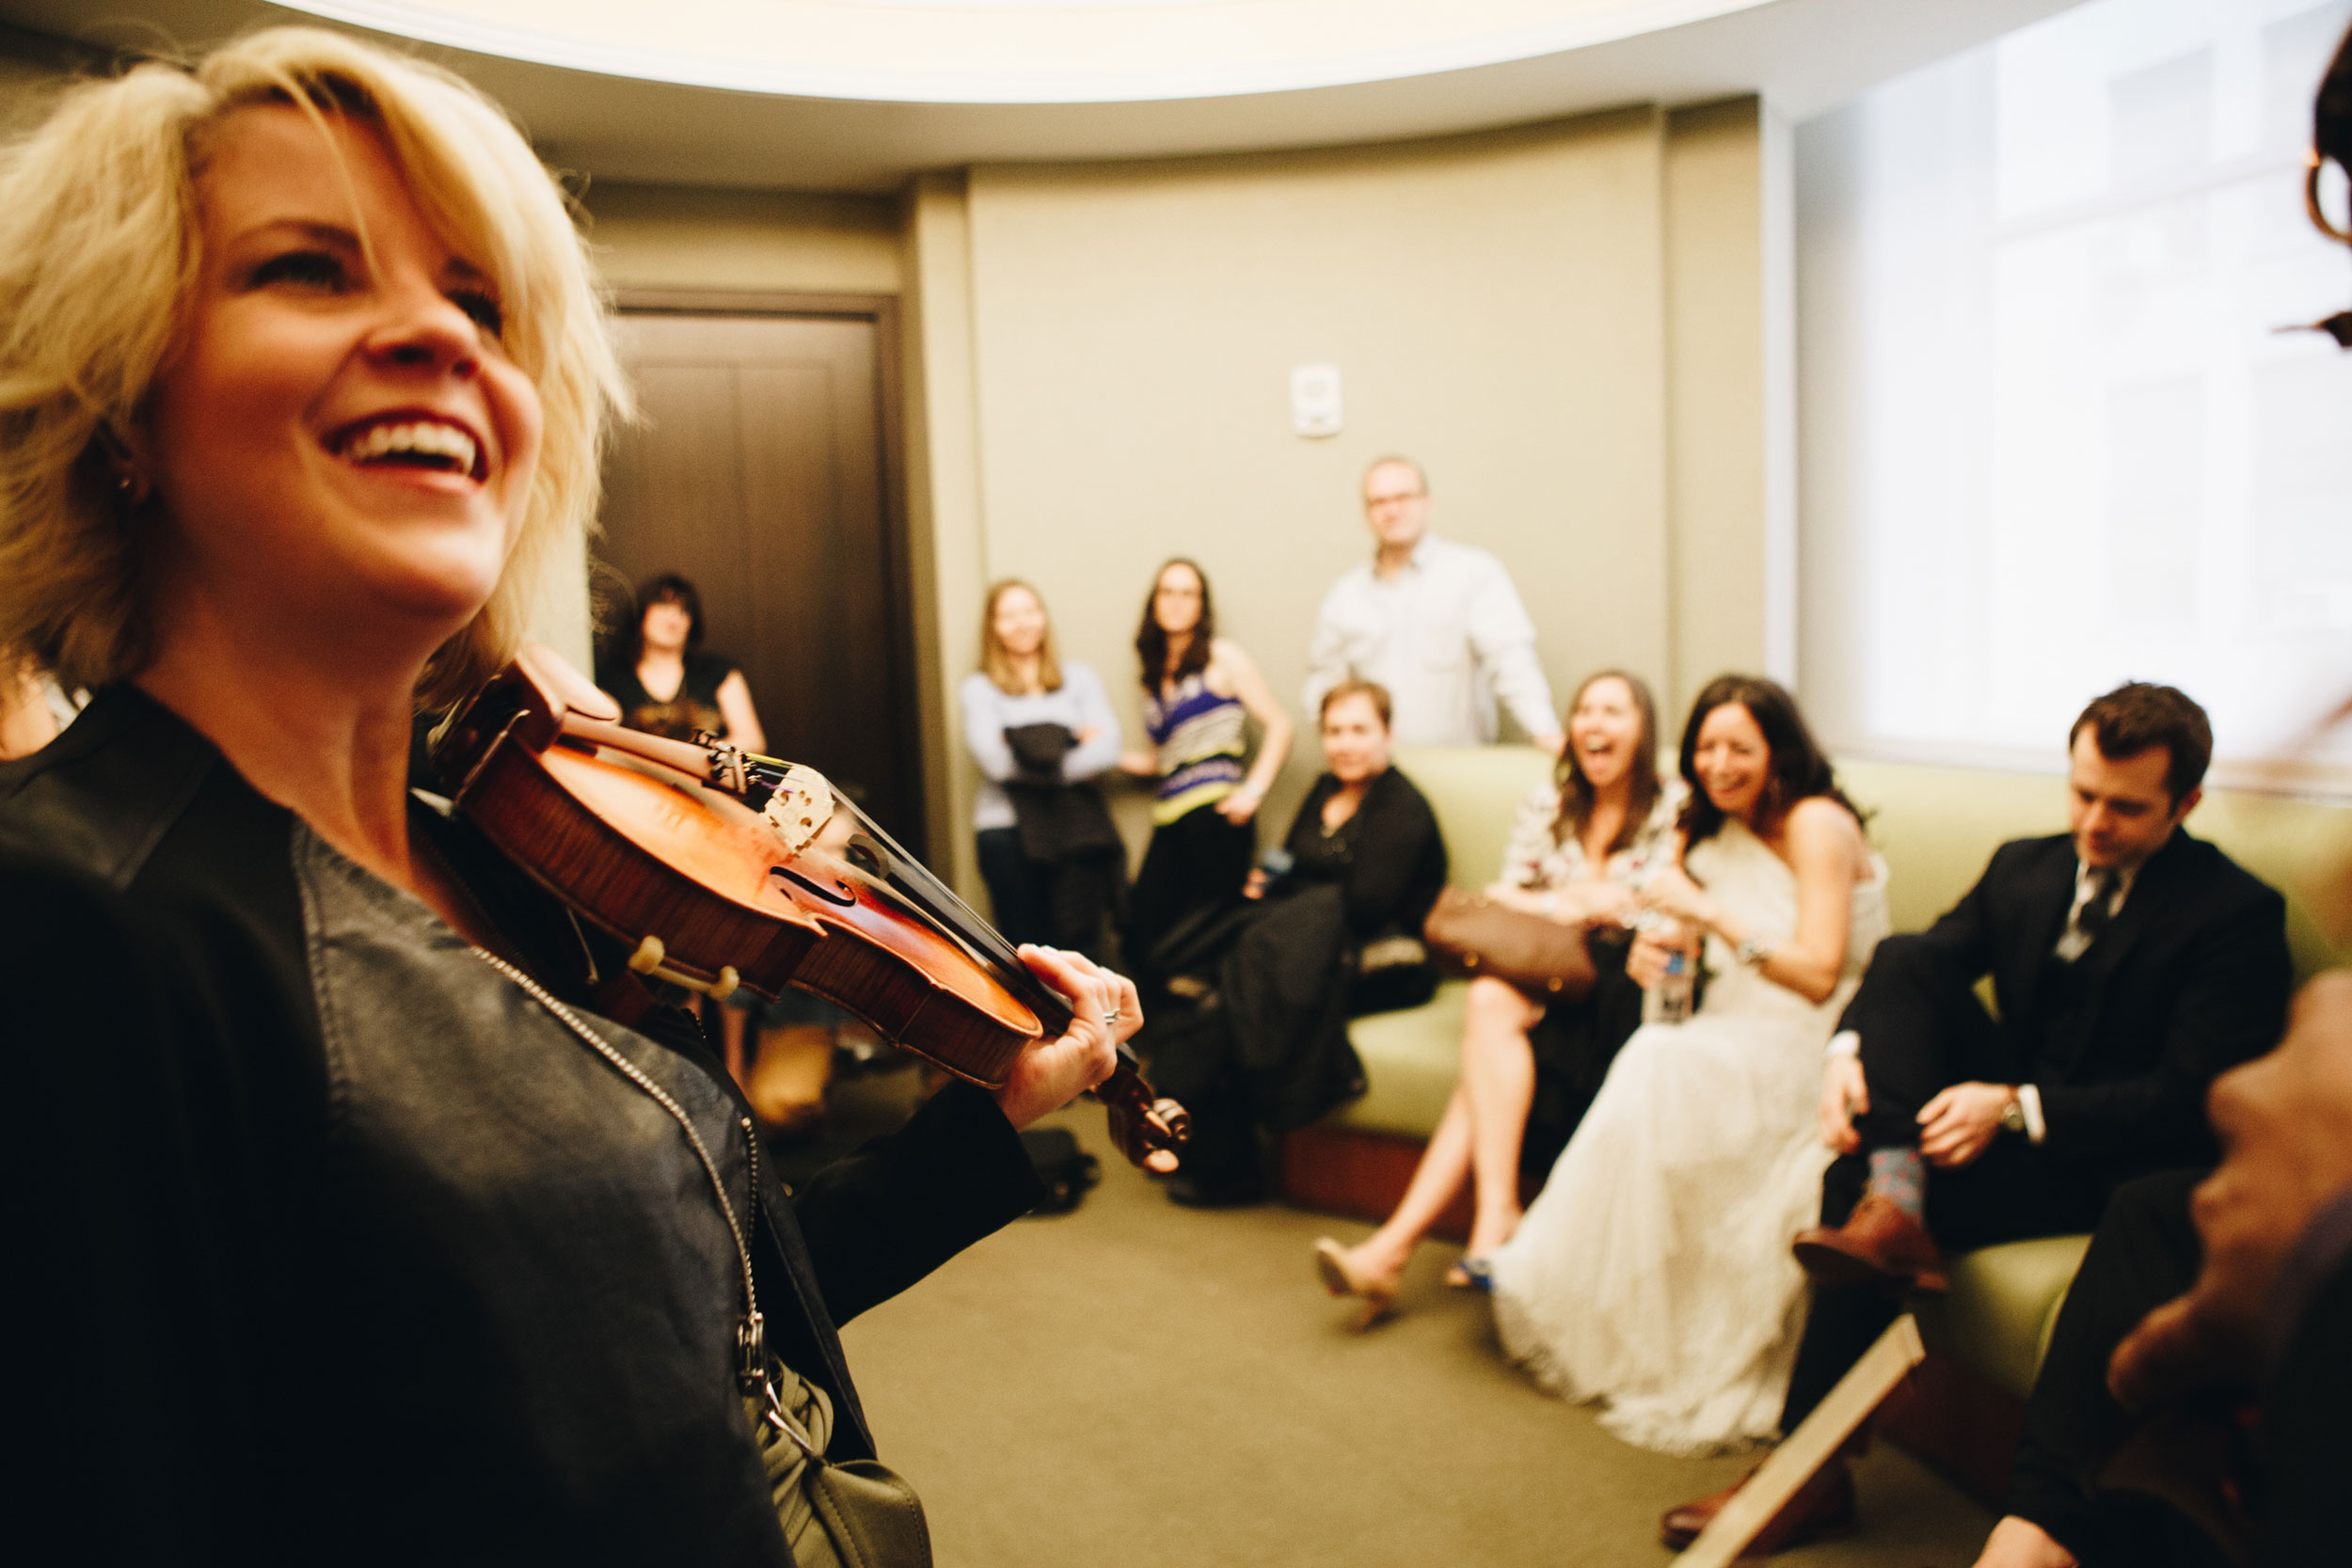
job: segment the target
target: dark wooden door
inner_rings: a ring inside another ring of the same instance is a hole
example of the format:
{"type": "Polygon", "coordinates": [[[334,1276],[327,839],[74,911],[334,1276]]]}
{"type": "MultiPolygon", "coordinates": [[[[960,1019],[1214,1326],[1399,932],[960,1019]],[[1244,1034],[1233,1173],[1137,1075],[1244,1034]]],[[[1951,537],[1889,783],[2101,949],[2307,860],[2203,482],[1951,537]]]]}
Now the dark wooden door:
{"type": "Polygon", "coordinates": [[[621,349],[641,398],[644,422],[617,433],[607,462],[599,581],[621,619],[637,612],[625,590],[662,572],[678,572],[697,584],[707,615],[705,647],[742,665],[772,754],[817,767],[919,856],[924,821],[904,544],[886,451],[885,323],[872,315],[727,315],[625,309],[621,349]]]}

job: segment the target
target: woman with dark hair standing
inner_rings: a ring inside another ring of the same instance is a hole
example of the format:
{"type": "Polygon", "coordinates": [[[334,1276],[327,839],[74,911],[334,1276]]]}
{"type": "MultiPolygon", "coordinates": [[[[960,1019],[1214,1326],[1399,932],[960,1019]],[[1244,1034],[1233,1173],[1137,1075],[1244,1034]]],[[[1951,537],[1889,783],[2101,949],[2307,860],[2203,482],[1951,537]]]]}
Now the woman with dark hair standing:
{"type": "Polygon", "coordinates": [[[1804,1283],[1787,1239],[1811,1222],[1828,1157],[1814,1122],[1822,1049],[1887,923],[1883,870],[1790,696],[1768,679],[1724,675],[1699,693],[1682,737],[1679,769],[1690,790],[1680,817],[1680,864],[1651,876],[1639,896],[1648,914],[1626,964],[1636,982],[1656,989],[1675,958],[1705,957],[1708,980],[1698,1010],[1682,1022],[1647,1023],[1629,1038],[1516,1234],[1491,1259],[1498,1323],[1506,1351],[1567,1398],[1608,1402],[1602,1422],[1629,1442],[1672,1453],[1708,1452],[1769,1435],[1776,1424],[1802,1320],[1804,1283]]]}
{"type": "Polygon", "coordinates": [[[735,661],[702,650],[706,624],[699,593],[691,581],[673,573],[648,579],[637,592],[638,620],[617,655],[596,672],[596,684],[617,700],[628,728],[690,741],[698,731],[726,739],[747,752],[765,752],[766,741],[744,674],[735,661]]]}
{"type": "Polygon", "coordinates": [[[1139,986],[1148,1017],[1165,1001],[1164,979],[1152,958],[1157,945],[1188,916],[1229,900],[1247,876],[1256,842],[1254,816],[1288,754],[1294,725],[1247,653],[1217,634],[1210,588],[1196,563],[1181,558],[1167,562],[1157,575],[1135,641],[1145,695],[1142,718],[1155,750],[1124,752],[1119,766],[1133,776],[1156,779],[1153,832],[1132,891],[1121,952],[1139,986]],[[1255,763],[1245,769],[1248,718],[1259,721],[1263,737],[1255,763]]]}
{"type": "Polygon", "coordinates": [[[1318,1269],[1328,1291],[1362,1297],[1365,1327],[1388,1312],[1411,1253],[1469,1180],[1474,1184],[1475,1216],[1463,1260],[1447,1278],[1461,1287],[1484,1282],[1488,1254],[1507,1241],[1520,1221],[1520,1174],[1548,1172],[1589,1106],[1620,1046],[1640,1023],[1643,991],[1626,974],[1626,918],[1636,910],[1636,890],[1672,857],[1683,784],[1658,778],[1655,706],[1647,686],[1627,672],[1610,669],[1589,676],[1573,696],[1565,725],[1566,743],[1552,784],[1531,791],[1515,823],[1500,876],[1485,894],[1499,904],[1585,929],[1596,974],[1591,991],[1575,999],[1544,1002],[1490,974],[1471,980],[1466,1006],[1460,1078],[1402,1201],[1379,1229],[1351,1249],[1327,1239],[1316,1243],[1318,1269]]]}
{"type": "MultiPolygon", "coordinates": [[[[637,619],[596,673],[596,685],[618,702],[626,727],[683,741],[706,733],[755,753],[766,752],[766,738],[744,675],[733,659],[703,651],[706,623],[699,591],[691,580],[675,573],[646,579],[636,591],[637,619]]],[[[740,990],[724,1004],[702,1003],[704,1017],[719,1022],[727,1070],[744,1089],[765,1129],[781,1133],[805,1132],[822,1119],[833,1049],[833,1029],[849,1016],[834,1005],[795,990],[770,1003],[740,990]]]]}

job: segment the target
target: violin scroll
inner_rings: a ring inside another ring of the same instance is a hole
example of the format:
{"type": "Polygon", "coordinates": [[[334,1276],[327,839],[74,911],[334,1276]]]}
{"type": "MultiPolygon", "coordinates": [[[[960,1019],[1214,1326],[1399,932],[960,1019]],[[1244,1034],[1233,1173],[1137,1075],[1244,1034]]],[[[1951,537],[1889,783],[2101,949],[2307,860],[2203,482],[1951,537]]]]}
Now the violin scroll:
{"type": "Polygon", "coordinates": [[[1120,1061],[1111,1077],[1091,1092],[1106,1108],[1108,1132],[1124,1157],[1138,1166],[1147,1165],[1153,1151],[1178,1152],[1190,1134],[1189,1115],[1176,1100],[1156,1096],[1140,1072],[1136,1057],[1123,1042],[1118,1048],[1120,1061]]]}

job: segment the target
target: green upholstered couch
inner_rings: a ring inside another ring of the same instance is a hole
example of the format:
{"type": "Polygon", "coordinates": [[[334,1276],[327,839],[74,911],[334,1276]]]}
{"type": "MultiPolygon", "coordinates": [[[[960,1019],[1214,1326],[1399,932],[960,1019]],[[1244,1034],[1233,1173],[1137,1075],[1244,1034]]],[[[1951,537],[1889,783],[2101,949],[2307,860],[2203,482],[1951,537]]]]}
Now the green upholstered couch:
{"type": "MultiPolygon", "coordinates": [[[[1370,1218],[1381,1216],[1400,1194],[1421,1145],[1442,1113],[1457,1072],[1464,985],[1449,982],[1426,1006],[1357,1021],[1350,1032],[1366,1069],[1368,1092],[1320,1125],[1292,1135],[1283,1152],[1283,1182],[1295,1202],[1370,1218]]],[[[2060,776],[1848,758],[1839,763],[1840,783],[1868,816],[1868,836],[1890,865],[1889,898],[1896,930],[1921,929],[1971,885],[1998,842],[2065,828],[2065,802],[2060,776]]],[[[1981,1385],[2018,1403],[2030,1387],[2058,1307],[2088,1239],[2074,1235],[1998,1246],[1951,1259],[1949,1293],[1919,1303],[1922,1331],[1936,1357],[1929,1378],[1946,1391],[1981,1385]]],[[[2189,831],[2212,840],[2288,895],[2291,942],[2299,976],[2352,958],[2352,810],[2278,797],[2214,789],[2189,819],[2189,831]]],[[[1531,747],[1399,749],[1397,764],[1429,797],[1446,835],[1454,883],[1477,887],[1494,877],[1515,809],[1530,788],[1549,778],[1552,759],[1531,747]]],[[[1973,1452],[1934,1455],[1965,1478],[2005,1465],[2005,1434],[1996,1417],[1991,1432],[1956,1433],[1968,1422],[1923,1422],[1973,1452]]]]}

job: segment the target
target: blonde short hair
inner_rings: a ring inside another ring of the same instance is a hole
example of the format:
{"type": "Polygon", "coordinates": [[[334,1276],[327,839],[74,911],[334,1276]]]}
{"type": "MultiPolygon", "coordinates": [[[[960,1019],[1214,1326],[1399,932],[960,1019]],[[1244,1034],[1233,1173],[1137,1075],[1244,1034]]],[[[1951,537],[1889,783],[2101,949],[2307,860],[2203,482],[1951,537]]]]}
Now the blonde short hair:
{"type": "Polygon", "coordinates": [[[469,689],[513,655],[543,574],[583,543],[597,506],[602,440],[609,418],[628,413],[630,398],[612,345],[606,309],[564,195],[501,110],[462,80],[437,68],[321,28],[262,29],[219,48],[190,67],[152,62],[68,88],[46,121],[0,153],[0,651],[31,656],[71,686],[95,686],[135,675],[149,659],[146,567],[152,522],[123,502],[117,483],[123,444],[179,339],[201,263],[197,182],[209,133],[239,107],[291,103],[320,120],[339,115],[377,132],[427,218],[493,280],[503,309],[505,350],[536,387],[546,423],[539,465],[512,552],[488,603],[431,658],[420,686],[420,704],[437,706],[469,689]]]}

